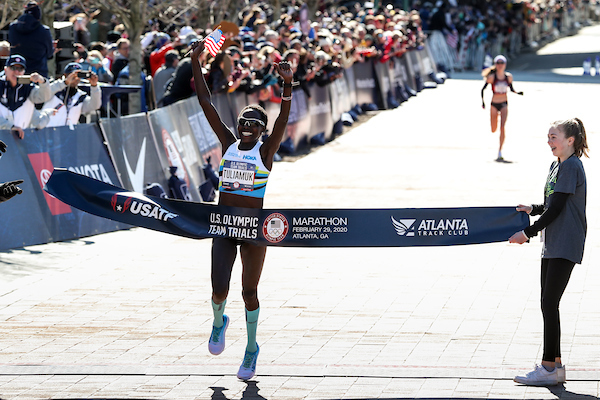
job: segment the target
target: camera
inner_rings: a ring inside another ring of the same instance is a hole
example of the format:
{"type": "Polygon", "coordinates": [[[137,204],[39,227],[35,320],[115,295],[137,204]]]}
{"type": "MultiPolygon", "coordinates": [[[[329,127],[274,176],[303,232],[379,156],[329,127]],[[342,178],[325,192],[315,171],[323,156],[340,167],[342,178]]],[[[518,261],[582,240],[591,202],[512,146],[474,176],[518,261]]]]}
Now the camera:
{"type": "Polygon", "coordinates": [[[17,84],[27,84],[31,83],[31,79],[30,75],[22,75],[17,77],[17,84]]]}
{"type": "Polygon", "coordinates": [[[74,42],[73,40],[63,39],[58,39],[57,46],[57,48],[62,49],[73,50],[75,49],[74,42]]]}
{"type": "Polygon", "coordinates": [[[85,78],[87,79],[91,77],[91,71],[82,70],[78,70],[80,71],[77,71],[77,76],[80,78],[85,78]]]}

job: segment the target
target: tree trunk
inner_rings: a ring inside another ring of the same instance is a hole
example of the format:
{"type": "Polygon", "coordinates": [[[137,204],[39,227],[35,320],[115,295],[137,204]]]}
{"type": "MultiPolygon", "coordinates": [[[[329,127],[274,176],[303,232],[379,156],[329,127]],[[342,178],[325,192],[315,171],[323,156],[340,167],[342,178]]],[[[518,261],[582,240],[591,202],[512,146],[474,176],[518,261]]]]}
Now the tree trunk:
{"type": "MultiPolygon", "coordinates": [[[[41,3],[40,6],[42,9],[42,14],[41,23],[48,26],[50,30],[51,35],[54,40],[55,36],[55,32],[53,24],[55,16],[54,5],[54,1],[49,1],[46,3],[41,3]]],[[[47,60],[48,74],[50,78],[54,78],[57,74],[56,55],[50,59],[47,60]]]]}
{"type": "Polygon", "coordinates": [[[314,18],[319,7],[319,1],[317,0],[307,0],[306,3],[308,7],[309,11],[309,18],[310,20],[314,20],[314,18]]]}
{"type": "MultiPolygon", "coordinates": [[[[127,29],[130,41],[129,68],[129,83],[133,85],[143,85],[141,74],[142,69],[141,62],[143,58],[140,38],[146,25],[146,22],[142,13],[141,5],[133,0],[131,9],[130,20],[131,26],[127,29]]],[[[129,114],[133,114],[141,112],[141,90],[136,92],[129,94],[129,114]]]]}
{"type": "Polygon", "coordinates": [[[272,8],[273,8],[273,19],[274,21],[278,20],[281,16],[281,2],[278,0],[274,0],[272,8]]]}
{"type": "Polygon", "coordinates": [[[206,0],[202,0],[198,2],[197,17],[198,15],[197,23],[197,27],[204,29],[210,25],[210,19],[209,21],[210,13],[210,2],[206,0]]]}
{"type": "Polygon", "coordinates": [[[98,20],[99,38],[100,41],[105,42],[109,32],[110,28],[111,17],[112,13],[107,8],[102,8],[102,12],[98,15],[97,20],[98,20]]]}
{"type": "Polygon", "coordinates": [[[0,2],[2,9],[0,13],[0,29],[4,28],[8,29],[8,25],[20,16],[23,4],[23,2],[18,0],[4,0],[0,2]]]}

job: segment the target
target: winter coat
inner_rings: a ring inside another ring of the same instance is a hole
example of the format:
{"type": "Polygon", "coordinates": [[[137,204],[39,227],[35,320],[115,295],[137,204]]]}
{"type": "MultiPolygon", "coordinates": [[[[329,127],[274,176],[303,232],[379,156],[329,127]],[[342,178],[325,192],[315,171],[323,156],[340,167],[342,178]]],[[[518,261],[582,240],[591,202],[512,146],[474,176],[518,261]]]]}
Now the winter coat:
{"type": "Polygon", "coordinates": [[[48,78],[48,71],[47,60],[53,57],[54,51],[52,36],[49,27],[44,25],[31,14],[23,14],[15,21],[10,24],[8,40],[11,45],[11,54],[20,54],[25,58],[27,65],[26,74],[30,74],[36,72],[48,78]]]}

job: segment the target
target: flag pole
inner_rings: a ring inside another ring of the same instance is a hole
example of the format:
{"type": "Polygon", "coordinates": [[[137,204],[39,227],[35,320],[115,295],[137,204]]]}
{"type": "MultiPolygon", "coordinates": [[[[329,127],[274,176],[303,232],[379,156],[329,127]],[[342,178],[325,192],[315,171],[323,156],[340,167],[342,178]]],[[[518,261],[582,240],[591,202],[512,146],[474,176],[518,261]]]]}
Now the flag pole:
{"type": "MultiPolygon", "coordinates": [[[[189,50],[183,57],[184,58],[188,57],[193,51],[193,49],[189,50]]],[[[218,25],[211,33],[211,34],[215,31],[219,29],[220,29],[221,25],[218,25]]],[[[200,42],[204,42],[205,40],[209,35],[208,35],[201,39],[200,42]]]]}

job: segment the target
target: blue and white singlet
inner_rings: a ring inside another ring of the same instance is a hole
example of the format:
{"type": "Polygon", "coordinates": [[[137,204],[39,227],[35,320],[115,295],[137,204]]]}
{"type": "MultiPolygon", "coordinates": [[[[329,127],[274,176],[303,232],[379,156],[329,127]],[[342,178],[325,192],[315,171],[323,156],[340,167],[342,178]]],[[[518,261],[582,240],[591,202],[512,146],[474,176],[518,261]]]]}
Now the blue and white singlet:
{"type": "Polygon", "coordinates": [[[222,159],[219,168],[219,191],[248,197],[263,198],[265,193],[266,186],[270,172],[264,165],[260,153],[260,148],[263,143],[259,140],[252,149],[245,151],[237,148],[242,141],[238,140],[229,146],[222,159]]]}

